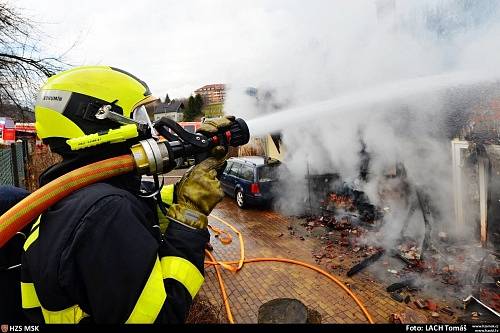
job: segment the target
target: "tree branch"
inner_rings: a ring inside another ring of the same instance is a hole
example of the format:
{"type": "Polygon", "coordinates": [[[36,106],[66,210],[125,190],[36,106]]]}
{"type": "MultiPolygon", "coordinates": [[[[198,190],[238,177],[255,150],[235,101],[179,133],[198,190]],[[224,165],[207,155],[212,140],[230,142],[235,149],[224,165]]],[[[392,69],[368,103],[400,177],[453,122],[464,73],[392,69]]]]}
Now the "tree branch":
{"type": "Polygon", "coordinates": [[[67,67],[67,64],[62,60],[62,56],[43,56],[40,51],[43,47],[39,40],[38,33],[33,22],[21,15],[16,8],[12,8],[5,0],[0,0],[0,110],[3,105],[11,104],[22,110],[25,107],[33,102],[37,90],[42,81],[67,67]]]}

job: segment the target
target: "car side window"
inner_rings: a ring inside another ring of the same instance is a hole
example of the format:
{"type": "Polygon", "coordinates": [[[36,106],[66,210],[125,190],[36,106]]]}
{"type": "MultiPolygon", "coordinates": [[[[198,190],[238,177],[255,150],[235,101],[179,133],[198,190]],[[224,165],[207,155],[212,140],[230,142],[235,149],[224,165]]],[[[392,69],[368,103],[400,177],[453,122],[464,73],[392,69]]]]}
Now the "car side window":
{"type": "Polygon", "coordinates": [[[238,176],[239,170],[241,165],[238,163],[233,163],[231,167],[231,168],[228,173],[229,175],[238,176]]]}
{"type": "Polygon", "coordinates": [[[252,181],[254,180],[254,169],[248,166],[242,166],[240,172],[240,177],[245,180],[252,181]]]}
{"type": "Polygon", "coordinates": [[[225,174],[229,174],[230,171],[233,164],[233,162],[229,161],[228,161],[224,171],[225,174]]]}

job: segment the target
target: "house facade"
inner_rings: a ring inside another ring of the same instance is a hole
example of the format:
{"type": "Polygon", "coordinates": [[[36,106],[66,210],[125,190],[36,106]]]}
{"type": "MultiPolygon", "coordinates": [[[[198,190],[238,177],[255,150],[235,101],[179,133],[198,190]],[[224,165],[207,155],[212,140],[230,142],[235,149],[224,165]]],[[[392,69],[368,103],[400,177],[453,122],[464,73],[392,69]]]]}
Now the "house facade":
{"type": "Polygon", "coordinates": [[[174,101],[176,100],[165,103],[160,103],[155,106],[152,117],[154,122],[164,117],[166,117],[178,122],[183,120],[183,111],[185,107],[181,101],[174,101]]]}
{"type": "Polygon", "coordinates": [[[204,101],[204,105],[219,104],[224,102],[225,96],[225,84],[209,84],[211,85],[206,85],[194,91],[194,95],[200,95],[204,101]]]}

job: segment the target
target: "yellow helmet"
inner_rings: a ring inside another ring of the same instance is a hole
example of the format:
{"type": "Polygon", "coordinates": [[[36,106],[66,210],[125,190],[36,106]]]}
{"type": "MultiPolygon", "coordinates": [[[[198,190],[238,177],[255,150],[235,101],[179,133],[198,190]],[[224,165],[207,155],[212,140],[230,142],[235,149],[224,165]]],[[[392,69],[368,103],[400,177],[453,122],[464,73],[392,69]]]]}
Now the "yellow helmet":
{"type": "Polygon", "coordinates": [[[120,123],[107,119],[97,119],[96,115],[99,109],[105,105],[111,105],[111,111],[131,119],[134,111],[147,104],[157,100],[152,95],[146,83],[129,73],[113,67],[103,66],[81,66],[60,73],[49,78],[39,92],[35,106],[36,130],[39,137],[50,146],[53,151],[61,153],[71,150],[66,143],[67,140],[120,127],[120,123]]]}

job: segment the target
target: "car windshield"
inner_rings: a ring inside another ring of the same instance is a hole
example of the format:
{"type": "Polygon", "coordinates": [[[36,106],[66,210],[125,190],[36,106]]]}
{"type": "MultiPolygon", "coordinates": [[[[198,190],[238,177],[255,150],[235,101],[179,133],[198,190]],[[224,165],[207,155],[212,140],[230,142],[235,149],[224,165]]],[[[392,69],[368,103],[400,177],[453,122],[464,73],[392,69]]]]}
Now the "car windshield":
{"type": "Polygon", "coordinates": [[[266,165],[259,168],[259,181],[262,182],[277,180],[278,176],[278,168],[279,164],[273,164],[271,165],[266,165]]]}

